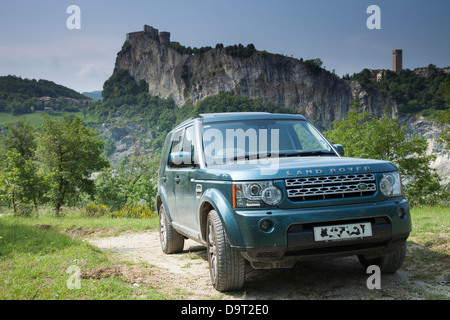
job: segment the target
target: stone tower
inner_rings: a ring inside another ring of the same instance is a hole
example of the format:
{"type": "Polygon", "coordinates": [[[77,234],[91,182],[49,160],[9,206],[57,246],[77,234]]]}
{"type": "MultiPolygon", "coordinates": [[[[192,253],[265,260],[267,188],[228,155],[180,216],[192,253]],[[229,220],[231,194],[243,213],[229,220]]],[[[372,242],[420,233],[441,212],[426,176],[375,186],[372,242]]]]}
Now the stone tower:
{"type": "Polygon", "coordinates": [[[156,29],[150,26],[146,25],[144,25],[144,32],[151,37],[158,37],[158,29],[156,29]]]}
{"type": "Polygon", "coordinates": [[[392,51],[392,68],[394,72],[400,72],[402,69],[402,51],[401,49],[397,49],[392,51]]]}
{"type": "Polygon", "coordinates": [[[159,35],[160,43],[164,45],[169,45],[170,43],[170,32],[166,32],[162,31],[164,32],[159,32],[159,35]]]}

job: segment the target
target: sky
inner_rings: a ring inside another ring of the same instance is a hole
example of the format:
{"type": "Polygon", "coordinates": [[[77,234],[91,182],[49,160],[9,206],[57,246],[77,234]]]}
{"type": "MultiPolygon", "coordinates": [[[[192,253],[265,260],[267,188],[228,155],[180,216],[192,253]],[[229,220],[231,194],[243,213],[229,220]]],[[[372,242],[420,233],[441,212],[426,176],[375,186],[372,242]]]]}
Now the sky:
{"type": "Polygon", "coordinates": [[[218,42],[227,45],[254,43],[256,49],[305,59],[321,58],[324,67],[340,76],[359,72],[365,68],[378,69],[392,69],[392,49],[403,49],[403,67],[410,69],[434,64],[439,67],[450,66],[450,0],[444,0],[248,0],[145,0],[130,0],[124,1],[108,0],[27,0],[2,0],[0,7],[0,75],[14,75],[30,79],[47,79],[81,92],[100,90],[113,71],[116,57],[125,40],[126,32],[142,31],[144,23],[171,34],[171,39],[189,47],[215,46],[218,42]],[[69,29],[66,21],[73,22],[73,11],[66,12],[71,4],[79,7],[79,29],[69,29]],[[379,15],[375,17],[373,11],[366,12],[371,4],[379,7],[379,15]],[[367,20],[370,25],[379,22],[379,29],[368,29],[367,20]]]}

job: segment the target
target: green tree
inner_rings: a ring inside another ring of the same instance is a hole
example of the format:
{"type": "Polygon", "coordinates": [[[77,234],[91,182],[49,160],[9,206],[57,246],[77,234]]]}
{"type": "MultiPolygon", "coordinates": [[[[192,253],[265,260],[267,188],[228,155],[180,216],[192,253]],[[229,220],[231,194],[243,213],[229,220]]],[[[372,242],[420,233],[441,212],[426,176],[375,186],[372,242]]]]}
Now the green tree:
{"type": "Polygon", "coordinates": [[[107,80],[105,82],[103,88],[102,94],[104,101],[112,97],[117,97],[131,95],[135,95],[139,94],[141,90],[139,86],[126,70],[119,70],[114,72],[112,76],[107,80]]]}
{"type": "Polygon", "coordinates": [[[320,72],[321,68],[323,63],[320,58],[316,58],[316,59],[305,60],[304,62],[305,66],[309,69],[311,73],[316,74],[320,72]]]}
{"type": "Polygon", "coordinates": [[[15,213],[17,213],[18,205],[25,206],[33,205],[37,214],[38,208],[38,203],[42,198],[45,188],[45,182],[38,173],[38,168],[35,159],[36,139],[35,141],[34,130],[30,123],[22,119],[15,123],[8,125],[8,129],[7,133],[1,140],[1,158],[0,165],[2,169],[0,177],[0,193],[4,203],[12,204],[15,213]]]}
{"type": "Polygon", "coordinates": [[[96,191],[95,196],[95,201],[96,203],[108,206],[111,210],[118,210],[124,206],[126,202],[122,180],[122,175],[118,175],[116,169],[110,167],[100,171],[95,180],[95,187],[96,191]]]}
{"type": "Polygon", "coordinates": [[[12,204],[15,213],[17,213],[17,205],[20,204],[27,206],[31,203],[34,207],[36,214],[38,211],[38,201],[42,198],[46,188],[45,181],[38,174],[36,163],[33,159],[26,159],[14,149],[6,152],[6,166],[1,175],[0,188],[12,204]]]}
{"type": "Polygon", "coordinates": [[[110,164],[102,155],[103,142],[97,136],[96,132],[83,126],[80,119],[76,117],[72,120],[65,116],[60,119],[51,119],[47,117],[40,128],[40,134],[37,155],[50,184],[49,196],[50,200],[54,207],[56,216],[59,216],[61,207],[68,199],[75,199],[81,193],[86,193],[92,197],[95,191],[94,182],[91,178],[92,173],[106,167],[110,164]]]}
{"type": "Polygon", "coordinates": [[[442,191],[437,173],[430,167],[430,163],[436,158],[432,155],[426,155],[427,143],[425,138],[416,136],[408,140],[405,134],[405,127],[400,127],[397,119],[391,119],[386,116],[378,119],[374,117],[367,112],[359,110],[359,104],[356,100],[353,107],[342,121],[333,121],[333,130],[329,130],[324,133],[332,143],[339,143],[344,146],[346,156],[352,157],[376,159],[392,161],[398,167],[404,182],[406,195],[411,204],[415,204],[433,201],[442,191]]]}
{"type": "Polygon", "coordinates": [[[154,199],[156,195],[156,191],[155,187],[157,182],[157,175],[160,156],[157,154],[151,156],[147,155],[133,156],[129,159],[125,159],[119,163],[112,169],[108,168],[100,173],[95,180],[96,188],[96,202],[106,205],[115,210],[119,210],[126,205],[145,205],[151,208],[154,208],[154,199]]]}
{"type": "Polygon", "coordinates": [[[8,132],[5,137],[1,140],[4,150],[4,155],[8,151],[16,150],[22,157],[26,160],[33,158],[36,147],[36,143],[34,133],[34,129],[29,122],[24,119],[22,119],[17,122],[8,125],[8,132]]]}

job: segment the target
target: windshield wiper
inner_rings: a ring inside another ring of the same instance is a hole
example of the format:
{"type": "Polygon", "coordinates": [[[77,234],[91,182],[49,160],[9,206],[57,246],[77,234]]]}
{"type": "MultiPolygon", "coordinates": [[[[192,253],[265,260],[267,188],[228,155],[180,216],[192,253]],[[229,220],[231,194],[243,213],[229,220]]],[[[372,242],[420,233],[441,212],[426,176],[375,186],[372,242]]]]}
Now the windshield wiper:
{"type": "Polygon", "coordinates": [[[306,151],[299,154],[302,156],[308,156],[325,155],[337,155],[332,151],[326,151],[318,150],[316,151],[306,151]]]}
{"type": "Polygon", "coordinates": [[[303,156],[307,156],[326,155],[336,155],[333,151],[329,151],[317,150],[315,151],[304,151],[289,153],[283,153],[278,156],[283,157],[288,157],[303,156]]]}
{"type": "Polygon", "coordinates": [[[232,158],[227,158],[226,161],[227,162],[231,160],[237,161],[238,160],[244,160],[242,159],[249,160],[254,160],[270,158],[273,156],[271,153],[264,153],[258,154],[252,153],[254,154],[248,154],[248,153],[244,155],[237,155],[232,158]]]}
{"type": "Polygon", "coordinates": [[[249,160],[254,160],[275,157],[285,157],[308,156],[331,155],[337,155],[332,151],[326,151],[318,150],[316,151],[306,151],[279,153],[273,153],[275,154],[270,153],[266,154],[267,153],[257,154],[247,154],[243,155],[235,156],[232,158],[227,158],[226,160],[227,162],[231,160],[231,161],[244,160],[242,159],[249,160]]]}
{"type": "Polygon", "coordinates": [[[261,156],[257,154],[251,154],[245,153],[247,154],[236,155],[232,157],[226,158],[226,160],[227,162],[232,160],[236,161],[241,160],[252,160],[259,159],[261,156]]]}

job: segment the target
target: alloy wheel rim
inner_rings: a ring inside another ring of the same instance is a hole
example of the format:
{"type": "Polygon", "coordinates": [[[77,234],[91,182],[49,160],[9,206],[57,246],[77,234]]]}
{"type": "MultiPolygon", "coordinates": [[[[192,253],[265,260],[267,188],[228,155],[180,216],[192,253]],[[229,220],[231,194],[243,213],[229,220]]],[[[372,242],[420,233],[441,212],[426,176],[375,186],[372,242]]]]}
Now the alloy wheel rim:
{"type": "Polygon", "coordinates": [[[208,225],[208,259],[211,271],[212,282],[215,283],[217,278],[218,270],[217,249],[217,240],[214,232],[213,231],[213,227],[211,221],[210,221],[208,225]]]}
{"type": "Polygon", "coordinates": [[[166,227],[165,218],[161,213],[160,218],[160,240],[163,247],[164,249],[166,245],[166,227]]]}

